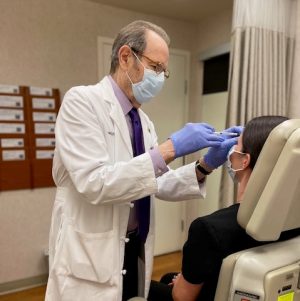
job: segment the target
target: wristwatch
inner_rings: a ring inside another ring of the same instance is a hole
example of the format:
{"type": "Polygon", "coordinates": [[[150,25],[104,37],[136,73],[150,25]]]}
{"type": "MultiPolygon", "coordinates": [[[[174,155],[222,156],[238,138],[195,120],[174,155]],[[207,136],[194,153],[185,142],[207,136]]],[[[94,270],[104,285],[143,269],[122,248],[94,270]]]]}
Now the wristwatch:
{"type": "Polygon", "coordinates": [[[207,171],[203,166],[202,167],[199,160],[197,160],[195,164],[195,166],[198,171],[204,175],[208,175],[212,172],[207,171]]]}

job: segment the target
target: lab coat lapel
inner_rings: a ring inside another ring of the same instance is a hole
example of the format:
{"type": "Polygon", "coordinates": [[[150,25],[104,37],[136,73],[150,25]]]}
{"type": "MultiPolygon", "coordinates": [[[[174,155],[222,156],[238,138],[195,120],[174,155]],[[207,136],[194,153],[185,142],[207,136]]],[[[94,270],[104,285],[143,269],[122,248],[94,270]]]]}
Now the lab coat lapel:
{"type": "Polygon", "coordinates": [[[116,130],[119,132],[114,134],[117,136],[115,137],[120,136],[126,146],[126,148],[131,157],[133,157],[133,153],[130,135],[129,132],[127,123],[125,118],[124,113],[118,100],[116,97],[114,92],[110,81],[108,77],[106,76],[101,82],[104,88],[104,97],[106,102],[109,103],[111,109],[110,112],[110,116],[116,126],[116,130]]]}
{"type": "Polygon", "coordinates": [[[144,115],[145,113],[140,109],[139,108],[139,113],[143,130],[143,135],[144,141],[145,151],[148,151],[153,145],[151,143],[152,139],[151,138],[151,131],[149,125],[149,124],[146,119],[144,115]]]}
{"type": "MultiPolygon", "coordinates": [[[[123,112],[121,107],[117,101],[116,99],[116,103],[112,103],[112,108],[110,114],[111,119],[112,119],[116,126],[116,130],[120,131],[119,132],[119,136],[123,138],[122,139],[129,153],[133,156],[131,141],[130,137],[127,123],[123,112]]],[[[114,134],[117,136],[117,133],[114,134]]]]}
{"type": "Polygon", "coordinates": [[[103,87],[103,95],[105,100],[108,104],[110,107],[110,114],[109,112],[110,117],[116,126],[115,129],[119,133],[115,132],[115,137],[120,136],[126,146],[126,149],[132,158],[133,154],[131,140],[128,128],[124,114],[118,100],[117,99],[114,93],[112,86],[108,77],[106,75],[100,83],[103,87]]]}

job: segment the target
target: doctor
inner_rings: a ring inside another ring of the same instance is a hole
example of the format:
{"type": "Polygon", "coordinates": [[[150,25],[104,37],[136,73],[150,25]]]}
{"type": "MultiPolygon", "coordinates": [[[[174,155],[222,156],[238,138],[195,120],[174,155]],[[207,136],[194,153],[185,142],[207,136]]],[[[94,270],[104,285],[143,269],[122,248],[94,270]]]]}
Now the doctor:
{"type": "Polygon", "coordinates": [[[50,269],[46,297],[46,301],[116,301],[125,300],[137,295],[147,297],[152,271],[154,234],[153,195],[165,200],[177,201],[202,197],[205,195],[204,179],[207,169],[203,162],[190,164],[174,170],[168,169],[167,164],[176,158],[209,146],[220,146],[224,138],[213,133],[214,129],[210,126],[202,123],[190,124],[171,135],[167,141],[158,146],[154,125],[140,108],[143,103],[149,101],[159,93],[165,80],[169,75],[167,68],[169,56],[169,37],[162,28],[148,22],[136,21],[121,29],[113,44],[110,76],[105,76],[100,83],[92,86],[81,86],[70,89],[65,96],[56,122],[56,147],[53,165],[53,176],[58,189],[53,209],[50,237],[50,269]]]}

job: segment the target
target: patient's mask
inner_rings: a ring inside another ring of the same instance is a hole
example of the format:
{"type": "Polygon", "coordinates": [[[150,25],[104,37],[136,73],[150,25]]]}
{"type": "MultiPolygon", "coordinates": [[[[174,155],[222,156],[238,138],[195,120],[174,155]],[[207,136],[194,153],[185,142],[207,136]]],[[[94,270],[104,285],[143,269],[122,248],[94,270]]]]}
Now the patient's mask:
{"type": "Polygon", "coordinates": [[[239,171],[244,170],[244,168],[234,169],[232,168],[232,164],[230,158],[230,157],[234,152],[242,155],[246,155],[247,154],[236,150],[235,149],[235,145],[233,145],[229,151],[227,155],[227,161],[226,168],[227,166],[227,171],[235,184],[237,181],[236,172],[239,171]]]}

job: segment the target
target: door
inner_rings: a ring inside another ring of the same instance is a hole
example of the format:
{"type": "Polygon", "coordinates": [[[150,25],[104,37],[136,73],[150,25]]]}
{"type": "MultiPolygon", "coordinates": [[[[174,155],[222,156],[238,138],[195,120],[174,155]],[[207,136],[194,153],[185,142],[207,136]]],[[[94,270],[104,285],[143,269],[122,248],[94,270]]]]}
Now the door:
{"type": "MultiPolygon", "coordinates": [[[[171,49],[169,62],[170,78],[166,80],[163,90],[158,97],[148,104],[143,105],[143,109],[151,118],[154,123],[158,137],[159,143],[161,143],[167,139],[171,133],[181,128],[186,123],[188,106],[187,95],[187,82],[186,80],[188,72],[188,57],[187,53],[171,49]]],[[[156,225],[155,248],[155,255],[162,254],[182,249],[182,244],[185,237],[184,227],[185,223],[185,202],[170,202],[162,201],[157,199],[155,204],[156,208],[156,225]]],[[[170,164],[171,168],[175,169],[183,165],[183,158],[178,158],[170,164]]]]}
{"type": "MultiPolygon", "coordinates": [[[[227,89],[228,85],[229,63],[230,56],[226,49],[226,52],[203,60],[204,67],[203,78],[203,94],[201,99],[202,101],[202,121],[206,122],[214,126],[217,131],[221,131],[225,129],[228,98],[228,93],[227,89]]],[[[212,174],[208,176],[206,185],[207,193],[205,202],[200,202],[200,215],[205,215],[210,213],[219,209],[220,188],[222,172],[222,168],[217,168],[212,174]]],[[[205,149],[204,153],[206,153],[205,149]]]]}
{"type": "MultiPolygon", "coordinates": [[[[202,95],[202,120],[214,126],[217,131],[221,131],[225,129],[226,121],[226,116],[228,97],[228,92],[226,91],[224,92],[214,93],[202,95]]],[[[200,215],[206,215],[219,209],[219,202],[221,178],[221,173],[222,169],[220,167],[207,177],[206,188],[207,194],[204,202],[200,202],[200,215]]],[[[205,154],[207,150],[202,153],[205,154]]]]}
{"type": "MultiPolygon", "coordinates": [[[[185,51],[171,49],[169,62],[170,78],[166,80],[164,87],[160,95],[153,100],[149,104],[144,104],[142,108],[148,115],[153,122],[158,136],[159,143],[165,141],[171,133],[179,129],[185,124],[187,119],[188,105],[187,80],[189,73],[189,53],[185,51]]],[[[185,202],[168,202],[155,199],[156,228],[155,237],[155,255],[163,254],[173,252],[181,249],[185,235],[184,229],[185,221],[185,202]]],[[[99,79],[109,73],[111,50],[113,39],[98,37],[98,53],[99,79]]],[[[174,160],[170,165],[171,168],[177,168],[183,164],[183,158],[174,160]]]]}

